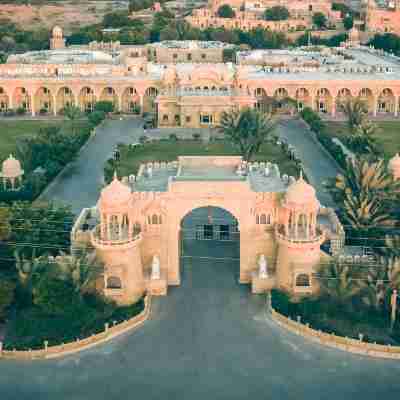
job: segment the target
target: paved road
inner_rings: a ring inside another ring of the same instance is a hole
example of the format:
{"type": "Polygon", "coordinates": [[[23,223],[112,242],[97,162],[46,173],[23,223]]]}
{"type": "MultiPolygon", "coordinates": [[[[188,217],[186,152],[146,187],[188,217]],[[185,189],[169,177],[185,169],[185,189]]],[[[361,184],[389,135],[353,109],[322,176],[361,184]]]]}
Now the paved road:
{"type": "MultiPolygon", "coordinates": [[[[63,359],[20,363],[14,362],[0,362],[0,399],[5,400],[59,400],[184,399],[196,400],[213,399],[247,399],[251,398],[287,400],[292,399],[322,400],[352,399],[375,400],[381,398],[397,398],[400,392],[400,362],[369,359],[318,346],[283,330],[270,320],[265,311],[265,296],[250,295],[248,288],[237,284],[238,263],[204,261],[195,258],[184,260],[182,286],[170,289],[168,297],[155,299],[151,318],[142,328],[99,347],[63,359]]],[[[206,254],[218,256],[215,248],[208,248],[206,254]]]]}
{"type": "MultiPolygon", "coordinates": [[[[357,356],[319,346],[283,330],[270,320],[265,308],[266,297],[250,295],[248,286],[238,286],[238,261],[206,260],[189,256],[200,254],[218,258],[225,257],[237,258],[237,250],[229,245],[214,247],[202,242],[191,246],[186,243],[182,269],[182,286],[170,289],[167,297],[155,299],[150,320],[141,328],[109,343],[78,354],[57,360],[26,362],[0,361],[0,400],[54,400],[85,400],[100,399],[115,400],[135,398],[146,400],[159,399],[241,399],[254,398],[287,400],[292,399],[322,400],[352,399],[375,400],[381,397],[396,398],[400,392],[400,363],[357,356]]],[[[75,209],[95,202],[101,182],[103,162],[109,156],[116,141],[129,141],[140,132],[140,128],[132,128],[132,122],[112,122],[113,138],[108,136],[107,124],[77,162],[77,166],[53,190],[52,196],[72,202],[75,209]]],[[[290,123],[283,130],[305,158],[315,156],[315,149],[307,149],[307,139],[299,139],[299,130],[290,123]]],[[[322,179],[320,170],[313,171],[310,179],[322,179]]],[[[310,161],[309,167],[324,168],[319,162],[310,161]]]]}
{"type": "Polygon", "coordinates": [[[117,143],[132,143],[137,142],[140,136],[143,135],[142,122],[140,119],[126,119],[121,121],[117,120],[106,120],[102,126],[98,127],[96,135],[84,149],[77,158],[55,183],[50,188],[43,197],[43,199],[59,201],[71,205],[73,212],[78,213],[82,208],[94,205],[98,198],[100,190],[103,184],[103,170],[106,160],[110,158],[117,143]]]}
{"type": "Polygon", "coordinates": [[[333,200],[322,183],[328,179],[334,177],[340,172],[336,165],[321,148],[303,122],[299,120],[288,120],[282,122],[278,128],[278,135],[283,138],[289,143],[294,146],[303,164],[304,170],[308,178],[317,191],[318,198],[323,206],[334,206],[333,200]]]}

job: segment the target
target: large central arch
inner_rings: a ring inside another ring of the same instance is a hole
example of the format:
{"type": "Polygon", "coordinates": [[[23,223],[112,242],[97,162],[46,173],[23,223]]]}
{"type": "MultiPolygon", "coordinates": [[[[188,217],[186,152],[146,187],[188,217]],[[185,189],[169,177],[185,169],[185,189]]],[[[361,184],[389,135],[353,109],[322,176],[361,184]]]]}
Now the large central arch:
{"type": "Polygon", "coordinates": [[[238,282],[240,266],[240,236],[238,220],[232,213],[221,207],[215,206],[202,206],[194,209],[185,214],[180,223],[180,230],[179,234],[180,248],[179,256],[180,260],[180,271],[182,276],[185,277],[185,271],[186,267],[201,268],[204,266],[220,267],[226,269],[234,280],[238,282]]]}

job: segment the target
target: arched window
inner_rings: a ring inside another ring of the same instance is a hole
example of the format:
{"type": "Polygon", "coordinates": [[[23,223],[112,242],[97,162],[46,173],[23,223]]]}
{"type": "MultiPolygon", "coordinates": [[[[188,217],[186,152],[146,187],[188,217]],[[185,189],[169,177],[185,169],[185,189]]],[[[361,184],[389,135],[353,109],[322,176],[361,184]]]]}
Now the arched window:
{"type": "Polygon", "coordinates": [[[310,279],[308,274],[305,274],[303,273],[296,276],[296,286],[299,287],[309,287],[310,285],[310,279]]]}
{"type": "Polygon", "coordinates": [[[111,276],[107,278],[107,288],[110,289],[121,289],[122,287],[121,280],[119,277],[111,276]]]}
{"type": "Polygon", "coordinates": [[[155,213],[152,217],[152,224],[156,224],[154,225],[158,224],[158,217],[155,213]]]}
{"type": "Polygon", "coordinates": [[[266,215],[264,214],[263,213],[260,217],[260,224],[266,224],[266,215]]]}

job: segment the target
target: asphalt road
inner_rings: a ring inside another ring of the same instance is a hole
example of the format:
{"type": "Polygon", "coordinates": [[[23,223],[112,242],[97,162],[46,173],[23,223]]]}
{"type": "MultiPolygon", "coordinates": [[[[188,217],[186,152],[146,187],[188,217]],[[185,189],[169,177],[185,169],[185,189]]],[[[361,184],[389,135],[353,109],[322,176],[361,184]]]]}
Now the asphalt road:
{"type": "MultiPolygon", "coordinates": [[[[0,400],[56,400],[185,399],[195,400],[214,399],[295,399],[320,400],[397,398],[400,392],[400,362],[376,360],[318,346],[281,329],[267,316],[265,296],[250,295],[248,287],[237,284],[238,268],[237,262],[205,260],[189,256],[198,252],[193,245],[184,253],[182,286],[169,289],[169,296],[155,299],[150,320],[139,329],[98,347],[62,359],[30,362],[0,361],[0,400]]],[[[229,246],[220,248],[200,242],[201,252],[215,257],[230,256],[236,251],[229,246]]]]}
{"type": "MultiPolygon", "coordinates": [[[[265,296],[249,294],[249,287],[237,283],[238,276],[237,249],[232,245],[219,246],[210,241],[193,243],[185,242],[182,263],[182,286],[169,288],[168,296],[154,299],[151,317],[141,328],[98,347],[62,359],[28,362],[0,361],[0,400],[50,400],[191,399],[243,399],[252,398],[285,400],[290,399],[325,400],[352,399],[375,400],[381,398],[396,398],[400,393],[400,363],[396,361],[371,359],[320,346],[281,329],[267,316],[265,296]],[[211,258],[198,258],[203,254],[211,258]]],[[[140,132],[139,121],[113,121],[106,124],[76,162],[76,166],[53,188],[49,196],[72,203],[75,210],[95,203],[102,180],[103,163],[111,154],[114,144],[119,141],[131,142],[140,132]]],[[[307,138],[303,140],[299,131],[290,124],[286,132],[296,143],[305,161],[316,154],[307,138]]],[[[332,171],[319,171],[323,166],[309,159],[314,179],[324,179],[322,175],[330,175],[332,171]]]]}

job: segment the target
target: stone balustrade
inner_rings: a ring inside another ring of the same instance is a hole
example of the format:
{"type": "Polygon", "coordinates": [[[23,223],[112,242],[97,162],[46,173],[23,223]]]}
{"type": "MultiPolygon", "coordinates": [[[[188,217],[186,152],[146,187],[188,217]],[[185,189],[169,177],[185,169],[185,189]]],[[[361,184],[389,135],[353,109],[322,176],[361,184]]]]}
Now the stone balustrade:
{"type": "Polygon", "coordinates": [[[129,244],[133,242],[137,241],[141,239],[141,232],[135,235],[129,234],[127,230],[123,232],[121,236],[117,236],[112,239],[102,239],[100,230],[102,225],[98,225],[91,231],[91,239],[93,244],[101,246],[119,246],[129,244]]]}
{"type": "Polygon", "coordinates": [[[325,346],[331,347],[346,351],[351,353],[365,355],[378,358],[399,359],[400,361],[400,346],[382,345],[374,343],[363,342],[360,338],[359,340],[351,338],[338,336],[333,334],[326,333],[312,328],[308,325],[301,323],[300,320],[295,321],[281,314],[272,308],[271,309],[271,313],[272,317],[277,324],[290,331],[325,346]]]}
{"type": "Polygon", "coordinates": [[[114,325],[105,324],[104,331],[100,333],[92,335],[84,339],[77,339],[76,341],[64,344],[52,346],[48,346],[48,342],[45,340],[43,349],[37,350],[26,350],[22,351],[14,350],[4,350],[1,341],[0,344],[0,359],[30,360],[55,358],[78,352],[108,341],[122,334],[140,326],[149,318],[151,310],[151,296],[146,296],[144,300],[145,306],[143,311],[139,314],[130,319],[114,325]]]}

